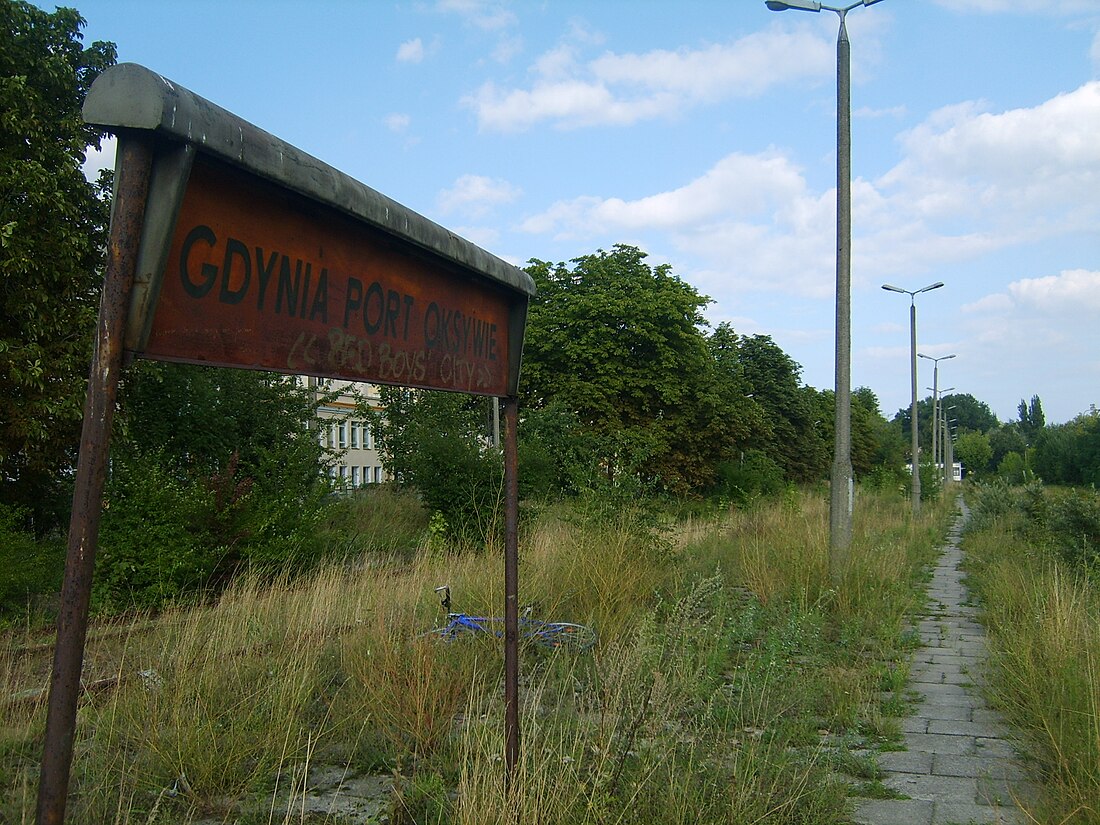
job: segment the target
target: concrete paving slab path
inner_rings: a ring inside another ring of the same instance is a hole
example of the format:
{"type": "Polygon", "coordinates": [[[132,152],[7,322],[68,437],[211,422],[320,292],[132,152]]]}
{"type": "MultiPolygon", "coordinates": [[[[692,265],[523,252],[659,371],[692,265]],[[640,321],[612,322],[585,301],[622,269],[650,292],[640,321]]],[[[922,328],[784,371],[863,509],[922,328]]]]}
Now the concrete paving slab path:
{"type": "Polygon", "coordinates": [[[968,512],[960,499],[961,513],[950,531],[929,585],[927,610],[915,627],[923,643],[912,659],[909,689],[920,696],[911,716],[903,721],[905,751],[880,754],[878,762],[884,773],[883,784],[906,798],[857,800],[853,820],[860,825],[1025,825],[1032,821],[1016,803],[1033,798],[1035,787],[1017,756],[1007,726],[998,713],[987,706],[981,694],[982,666],[986,653],[985,635],[962,580],[960,540],[968,512]]]}

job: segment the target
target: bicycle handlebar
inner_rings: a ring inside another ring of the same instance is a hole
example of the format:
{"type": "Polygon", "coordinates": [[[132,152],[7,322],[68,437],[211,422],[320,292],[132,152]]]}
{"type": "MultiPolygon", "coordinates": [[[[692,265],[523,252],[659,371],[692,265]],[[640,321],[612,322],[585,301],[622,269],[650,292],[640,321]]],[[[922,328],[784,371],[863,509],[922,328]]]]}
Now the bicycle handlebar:
{"type": "Polygon", "coordinates": [[[441,605],[445,611],[450,612],[451,602],[449,584],[434,588],[434,592],[439,593],[443,593],[441,600],[441,605]]]}

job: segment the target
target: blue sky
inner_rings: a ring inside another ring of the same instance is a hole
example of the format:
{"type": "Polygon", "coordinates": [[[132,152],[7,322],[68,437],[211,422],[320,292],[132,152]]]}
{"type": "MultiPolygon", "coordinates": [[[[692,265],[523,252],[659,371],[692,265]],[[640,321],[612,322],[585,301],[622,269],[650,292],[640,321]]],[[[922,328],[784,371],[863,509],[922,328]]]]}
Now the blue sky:
{"type": "MultiPolygon", "coordinates": [[[[84,39],[116,42],[120,60],[140,63],[243,117],[511,262],[563,261],[620,243],[636,244],[714,301],[706,313],[712,324],[728,320],[740,334],[768,334],[803,367],[806,384],[832,388],[835,273],[836,14],[768,11],[762,0],[530,0],[187,1],[72,0],[88,22],[84,39]]],[[[919,350],[931,356],[957,355],[940,364],[940,386],[974,394],[1004,420],[1015,419],[1017,403],[1038,393],[1051,423],[1067,421],[1100,400],[1100,0],[885,0],[851,12],[853,143],[852,385],[872,387],[887,418],[910,403],[908,297],[881,290],[885,282],[914,290],[942,279],[946,287],[917,297],[919,350]]],[[[932,362],[920,361],[921,397],[933,383],[932,362]]]]}

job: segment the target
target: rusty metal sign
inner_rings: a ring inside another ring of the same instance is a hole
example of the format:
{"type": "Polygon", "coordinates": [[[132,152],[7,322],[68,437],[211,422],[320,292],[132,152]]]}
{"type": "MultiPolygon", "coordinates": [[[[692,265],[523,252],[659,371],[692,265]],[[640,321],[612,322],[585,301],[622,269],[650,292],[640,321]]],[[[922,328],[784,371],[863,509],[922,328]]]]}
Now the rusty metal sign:
{"type": "Polygon", "coordinates": [[[411,256],[382,233],[220,163],[200,157],[194,164],[169,249],[158,301],[142,356],[501,396],[508,394],[510,297],[499,288],[473,281],[423,256],[411,256]]]}
{"type": "Polygon", "coordinates": [[[92,578],[113,411],[121,369],[127,357],[143,357],[465,392],[506,398],[506,498],[505,587],[506,769],[509,780],[519,761],[516,397],[527,305],[535,291],[531,276],[281,140],[141,66],[121,63],[98,76],[84,103],[84,120],[119,135],[115,201],[96,345],[87,394],[38,791],[37,825],[60,825],[64,822],[92,578]]]}
{"type": "Polygon", "coordinates": [[[516,394],[528,300],[535,291],[531,276],[323,162],[141,66],[120,63],[96,79],[84,105],[85,120],[110,130],[149,134],[155,141],[148,199],[125,334],[125,350],[132,356],[241,367],[504,397],[516,394]]]}

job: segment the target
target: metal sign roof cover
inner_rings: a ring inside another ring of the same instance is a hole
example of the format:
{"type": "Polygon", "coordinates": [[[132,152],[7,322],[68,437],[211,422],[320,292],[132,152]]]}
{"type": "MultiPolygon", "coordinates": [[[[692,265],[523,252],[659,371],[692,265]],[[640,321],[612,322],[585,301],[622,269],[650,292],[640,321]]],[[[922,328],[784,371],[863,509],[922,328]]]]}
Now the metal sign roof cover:
{"type": "Polygon", "coordinates": [[[527,302],[535,290],[529,275],[279,139],[140,66],[122,63],[97,78],[84,105],[85,120],[108,129],[154,130],[157,147],[126,341],[128,349],[145,357],[244,367],[502,396],[516,394],[527,302]]]}

